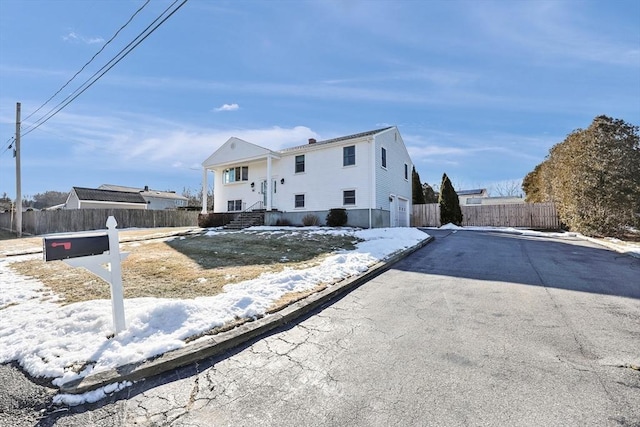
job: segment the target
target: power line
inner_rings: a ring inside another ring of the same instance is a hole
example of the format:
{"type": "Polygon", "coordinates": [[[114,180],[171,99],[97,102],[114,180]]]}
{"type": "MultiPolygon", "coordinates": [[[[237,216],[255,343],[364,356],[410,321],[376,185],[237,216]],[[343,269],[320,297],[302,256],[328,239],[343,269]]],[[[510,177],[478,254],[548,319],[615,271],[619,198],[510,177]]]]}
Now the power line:
{"type": "Polygon", "coordinates": [[[78,88],[57,105],[39,119],[34,122],[34,124],[26,128],[22,136],[27,135],[45,123],[58,113],[94,84],[105,74],[118,63],[123,59],[183,6],[189,0],[184,0],[164,18],[160,20],[179,0],[176,0],[166,9],[133,40],[106,64],[88,79],[78,88]]]}
{"type": "Polygon", "coordinates": [[[135,16],[147,6],[150,0],[146,0],[146,1],[129,19],[124,25],[120,27],[112,37],[103,45],[99,51],[95,53],[91,59],[82,66],[80,70],[75,73],[66,83],[39,107],[33,112],[23,120],[26,121],[38,112],[65,88],[98,56],[118,35],[129,23],[131,23],[135,16]]]}

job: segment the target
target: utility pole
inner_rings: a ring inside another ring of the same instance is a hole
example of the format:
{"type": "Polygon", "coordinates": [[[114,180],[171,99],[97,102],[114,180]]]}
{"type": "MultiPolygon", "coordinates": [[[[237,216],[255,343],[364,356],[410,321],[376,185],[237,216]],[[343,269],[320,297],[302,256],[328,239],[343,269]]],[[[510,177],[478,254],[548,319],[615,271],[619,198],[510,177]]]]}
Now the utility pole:
{"type": "Polygon", "coordinates": [[[22,204],[21,181],[20,147],[20,141],[21,125],[20,123],[21,105],[18,101],[16,105],[16,126],[15,147],[16,169],[16,204],[15,202],[16,210],[16,230],[18,239],[22,236],[22,204]]]}

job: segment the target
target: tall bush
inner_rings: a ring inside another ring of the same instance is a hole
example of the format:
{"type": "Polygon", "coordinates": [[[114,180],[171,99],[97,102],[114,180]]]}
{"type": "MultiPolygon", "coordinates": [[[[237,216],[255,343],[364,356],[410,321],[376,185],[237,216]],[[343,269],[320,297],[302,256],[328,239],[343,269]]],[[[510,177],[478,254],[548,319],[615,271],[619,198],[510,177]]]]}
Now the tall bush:
{"type": "Polygon", "coordinates": [[[461,210],[458,196],[449,178],[445,173],[443,175],[438,201],[440,208],[441,225],[442,223],[444,225],[450,223],[457,225],[462,225],[463,216],[461,210]]]}
{"type": "Polygon", "coordinates": [[[551,201],[556,203],[560,218],[571,230],[590,235],[605,235],[612,236],[625,235],[627,226],[640,227],[640,148],[638,131],[639,127],[605,116],[597,116],[587,129],[578,129],[569,134],[565,140],[551,148],[546,159],[523,179],[523,186],[528,202],[551,201]]]}

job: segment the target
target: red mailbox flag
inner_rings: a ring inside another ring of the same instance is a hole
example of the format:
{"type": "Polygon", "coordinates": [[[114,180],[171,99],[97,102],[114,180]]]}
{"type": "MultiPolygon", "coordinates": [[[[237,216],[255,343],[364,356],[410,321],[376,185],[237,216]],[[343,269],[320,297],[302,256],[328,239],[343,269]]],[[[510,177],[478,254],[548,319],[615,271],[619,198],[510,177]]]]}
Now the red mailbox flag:
{"type": "Polygon", "coordinates": [[[109,251],[109,239],[107,234],[100,235],[80,236],[82,235],[63,237],[45,237],[43,240],[44,261],[60,260],[102,254],[109,251]]]}

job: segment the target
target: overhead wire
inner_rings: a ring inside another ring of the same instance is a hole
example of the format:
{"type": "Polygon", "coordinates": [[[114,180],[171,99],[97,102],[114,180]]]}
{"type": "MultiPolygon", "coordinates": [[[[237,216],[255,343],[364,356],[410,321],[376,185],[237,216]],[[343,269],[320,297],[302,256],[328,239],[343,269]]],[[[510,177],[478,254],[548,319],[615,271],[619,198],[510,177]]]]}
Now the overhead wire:
{"type": "Polygon", "coordinates": [[[125,24],[121,26],[111,38],[93,55],[91,59],[84,64],[69,80],[48,99],[39,107],[25,118],[24,117],[24,121],[26,121],[38,112],[63,90],[99,55],[118,35],[122,30],[128,26],[139,12],[140,12],[149,4],[150,0],[146,0],[146,2],[139,8],[135,12],[128,20],[125,24]]]}
{"type": "Polygon", "coordinates": [[[189,0],[183,0],[174,10],[170,9],[181,0],[176,0],[166,9],[126,46],[99,70],[95,73],[73,92],[31,125],[26,128],[22,135],[25,136],[37,129],[53,117],[83,93],[123,59],[157,29],[182,7],[189,0]],[[165,18],[161,18],[166,14],[165,18]]]}

